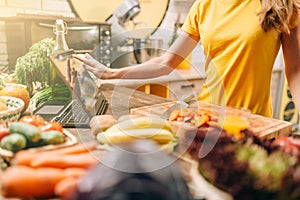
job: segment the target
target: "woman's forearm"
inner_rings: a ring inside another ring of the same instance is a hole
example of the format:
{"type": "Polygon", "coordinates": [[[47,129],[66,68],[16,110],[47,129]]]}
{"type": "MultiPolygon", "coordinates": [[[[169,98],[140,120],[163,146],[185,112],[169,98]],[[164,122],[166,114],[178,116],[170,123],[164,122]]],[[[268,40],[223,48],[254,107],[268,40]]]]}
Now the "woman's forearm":
{"type": "Polygon", "coordinates": [[[103,73],[102,78],[103,79],[142,79],[153,78],[169,74],[181,61],[181,60],[176,61],[178,62],[164,62],[164,60],[162,57],[158,57],[150,60],[141,64],[136,65],[134,66],[126,67],[119,69],[109,69],[103,73]]]}

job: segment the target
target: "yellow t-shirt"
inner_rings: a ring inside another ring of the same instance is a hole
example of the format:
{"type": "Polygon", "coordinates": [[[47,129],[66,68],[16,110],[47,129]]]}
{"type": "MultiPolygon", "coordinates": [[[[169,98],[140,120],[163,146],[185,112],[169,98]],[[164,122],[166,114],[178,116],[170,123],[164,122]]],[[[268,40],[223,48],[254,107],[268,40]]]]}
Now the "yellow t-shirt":
{"type": "Polygon", "coordinates": [[[261,27],[257,14],[261,9],[261,5],[260,0],[196,0],[190,11],[184,24],[181,29],[190,34],[200,37],[207,59],[205,69],[207,75],[207,79],[199,95],[199,100],[206,101],[214,104],[249,108],[254,113],[271,117],[272,115],[272,108],[270,94],[270,87],[273,65],[280,47],[280,34],[274,30],[264,32],[261,27]]]}

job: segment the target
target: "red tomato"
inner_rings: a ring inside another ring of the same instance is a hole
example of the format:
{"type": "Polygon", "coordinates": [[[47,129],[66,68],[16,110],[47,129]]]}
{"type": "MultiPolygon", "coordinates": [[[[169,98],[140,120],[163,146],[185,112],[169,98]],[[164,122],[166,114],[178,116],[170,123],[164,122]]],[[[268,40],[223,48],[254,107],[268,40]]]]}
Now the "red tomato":
{"type": "Polygon", "coordinates": [[[0,140],[1,142],[2,138],[8,135],[9,135],[9,128],[4,127],[0,127],[0,140]]]}
{"type": "Polygon", "coordinates": [[[39,130],[42,132],[43,132],[51,130],[56,130],[62,132],[63,132],[63,126],[58,122],[48,122],[44,124],[39,126],[39,130]]]}
{"type": "Polygon", "coordinates": [[[38,115],[27,115],[29,116],[25,116],[21,117],[19,121],[22,122],[30,124],[37,126],[39,126],[45,124],[46,121],[45,120],[42,116],[38,115]]]}

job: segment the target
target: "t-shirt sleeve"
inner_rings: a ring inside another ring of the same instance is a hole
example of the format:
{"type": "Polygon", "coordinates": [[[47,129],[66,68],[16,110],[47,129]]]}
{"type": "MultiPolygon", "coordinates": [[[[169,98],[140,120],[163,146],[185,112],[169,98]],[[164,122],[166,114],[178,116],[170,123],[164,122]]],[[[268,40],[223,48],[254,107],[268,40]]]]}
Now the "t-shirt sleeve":
{"type": "Polygon", "coordinates": [[[181,28],[184,31],[190,34],[195,36],[200,37],[198,23],[199,23],[200,7],[200,0],[196,0],[190,10],[184,23],[181,28]]]}

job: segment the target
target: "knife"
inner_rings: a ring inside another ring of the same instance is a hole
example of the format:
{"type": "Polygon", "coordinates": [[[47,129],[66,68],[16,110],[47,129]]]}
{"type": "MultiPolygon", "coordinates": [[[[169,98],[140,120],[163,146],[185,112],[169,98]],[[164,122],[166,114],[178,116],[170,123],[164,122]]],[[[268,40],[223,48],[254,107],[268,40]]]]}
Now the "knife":
{"type": "Polygon", "coordinates": [[[184,107],[188,107],[189,104],[188,103],[192,100],[193,100],[195,96],[194,94],[189,94],[191,95],[183,95],[180,99],[179,101],[178,101],[172,106],[163,113],[160,117],[160,118],[164,119],[168,119],[170,115],[173,111],[182,109],[184,107]]]}

